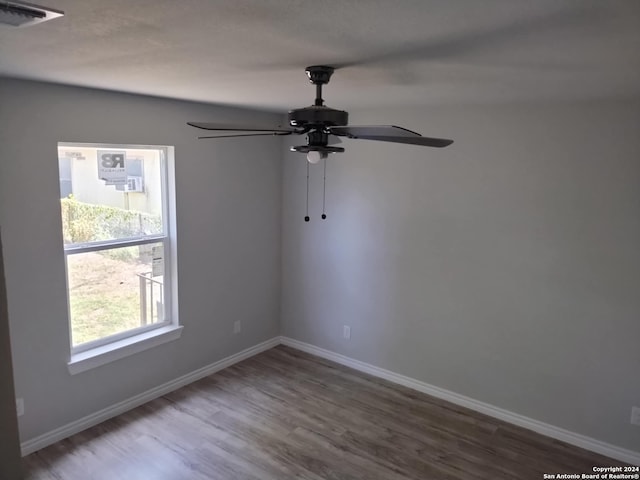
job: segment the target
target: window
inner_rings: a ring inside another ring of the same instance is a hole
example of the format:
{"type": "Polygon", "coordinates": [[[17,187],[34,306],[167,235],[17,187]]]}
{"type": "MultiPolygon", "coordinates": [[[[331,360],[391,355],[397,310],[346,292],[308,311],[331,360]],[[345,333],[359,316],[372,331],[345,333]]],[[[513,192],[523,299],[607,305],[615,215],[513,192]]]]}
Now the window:
{"type": "MultiPolygon", "coordinates": [[[[96,145],[59,143],[58,151],[61,197],[61,215],[66,267],[71,347],[71,365],[76,361],[112,356],[113,350],[130,348],[134,344],[177,329],[175,249],[174,204],[172,182],[172,147],[116,145],[96,145]]],[[[137,347],[131,353],[141,350],[137,347]]]]}

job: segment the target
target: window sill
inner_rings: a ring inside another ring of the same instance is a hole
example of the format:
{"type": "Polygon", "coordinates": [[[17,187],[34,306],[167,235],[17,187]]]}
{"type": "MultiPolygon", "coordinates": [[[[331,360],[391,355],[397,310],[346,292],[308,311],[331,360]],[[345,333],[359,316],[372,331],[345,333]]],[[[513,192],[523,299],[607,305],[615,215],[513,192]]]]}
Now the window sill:
{"type": "Polygon", "coordinates": [[[101,366],[114,361],[174,340],[180,338],[183,327],[171,325],[156,329],[86,351],[72,355],[68,365],[69,372],[73,375],[101,366]]]}

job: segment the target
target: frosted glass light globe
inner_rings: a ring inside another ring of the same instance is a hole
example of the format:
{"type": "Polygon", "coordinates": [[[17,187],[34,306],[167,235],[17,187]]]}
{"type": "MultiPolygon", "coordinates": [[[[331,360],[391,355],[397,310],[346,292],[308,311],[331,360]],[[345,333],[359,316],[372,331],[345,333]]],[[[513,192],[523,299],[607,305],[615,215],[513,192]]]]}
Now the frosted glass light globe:
{"type": "Polygon", "coordinates": [[[327,153],[318,151],[309,151],[307,154],[307,158],[308,162],[312,164],[316,164],[322,159],[327,158],[327,153]]]}

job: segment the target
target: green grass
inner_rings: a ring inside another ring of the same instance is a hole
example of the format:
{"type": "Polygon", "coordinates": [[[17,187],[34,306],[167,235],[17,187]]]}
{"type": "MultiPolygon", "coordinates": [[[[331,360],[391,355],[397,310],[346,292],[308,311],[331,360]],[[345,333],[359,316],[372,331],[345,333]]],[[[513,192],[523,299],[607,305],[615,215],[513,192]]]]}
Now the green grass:
{"type": "Polygon", "coordinates": [[[101,292],[96,292],[83,294],[76,292],[71,296],[70,303],[72,326],[72,334],[73,344],[76,345],[134,328],[140,326],[140,310],[138,294],[107,296],[101,292]]]}
{"type": "Polygon", "coordinates": [[[138,274],[151,270],[149,262],[140,262],[136,247],[127,247],[136,249],[136,259],[117,251],[95,252],[72,255],[68,257],[69,287],[72,340],[74,346],[135,328],[140,327],[140,287],[138,274]]]}

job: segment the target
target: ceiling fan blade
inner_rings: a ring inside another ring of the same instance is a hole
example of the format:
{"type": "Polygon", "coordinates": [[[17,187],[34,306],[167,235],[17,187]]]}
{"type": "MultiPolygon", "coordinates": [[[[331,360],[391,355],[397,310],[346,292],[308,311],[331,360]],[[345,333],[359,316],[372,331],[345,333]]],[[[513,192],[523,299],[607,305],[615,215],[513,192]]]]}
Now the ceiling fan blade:
{"type": "Polygon", "coordinates": [[[205,139],[222,138],[243,137],[266,136],[278,136],[289,135],[296,132],[277,132],[273,131],[275,132],[254,133],[237,134],[223,135],[199,136],[198,139],[205,139]]]}
{"type": "Polygon", "coordinates": [[[423,137],[418,133],[401,127],[390,125],[385,125],[381,126],[336,126],[327,128],[331,134],[356,139],[362,139],[382,141],[436,147],[445,147],[453,143],[454,140],[427,137],[423,137]]]}
{"type": "Polygon", "coordinates": [[[419,133],[401,127],[390,125],[373,125],[369,126],[332,126],[328,128],[329,132],[334,135],[341,136],[346,136],[352,138],[361,138],[364,136],[383,136],[406,137],[421,137],[419,133]]]}
{"type": "Polygon", "coordinates": [[[290,133],[300,133],[297,129],[279,126],[274,127],[268,126],[235,125],[211,123],[191,122],[187,122],[188,125],[205,130],[220,131],[246,131],[267,132],[290,133]]]}
{"type": "Polygon", "coordinates": [[[381,141],[406,144],[410,144],[440,148],[445,147],[453,143],[453,140],[418,136],[396,136],[374,135],[366,135],[362,136],[352,137],[352,138],[381,141]]]}

